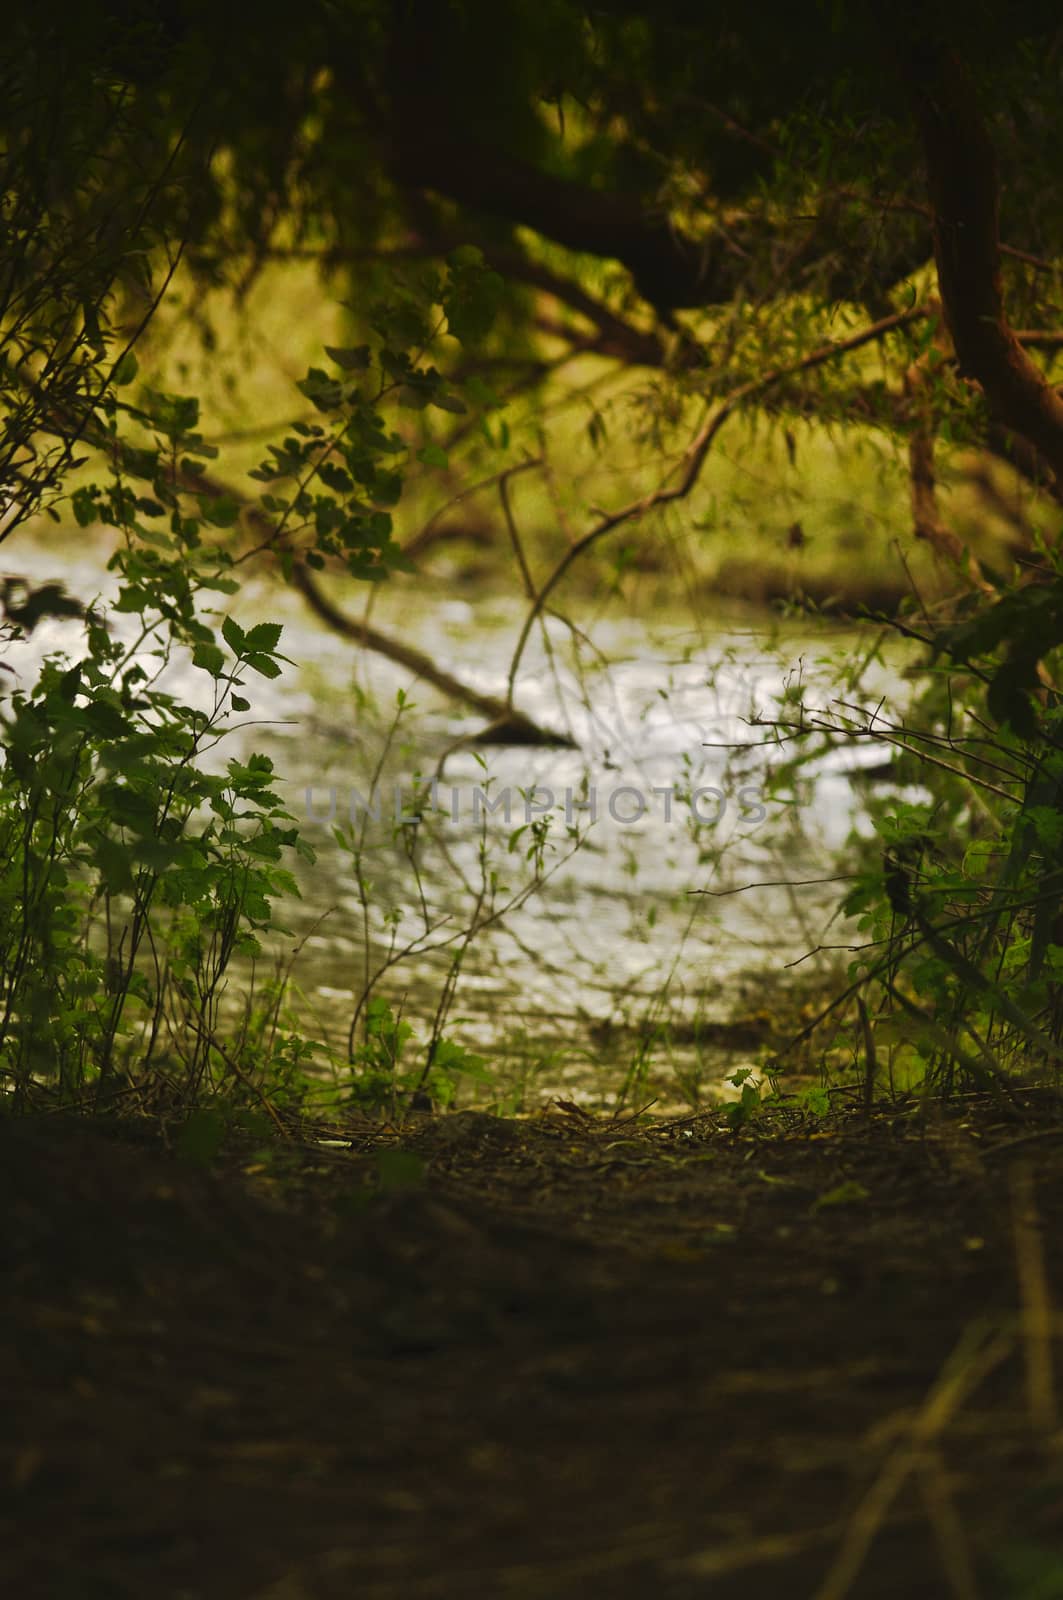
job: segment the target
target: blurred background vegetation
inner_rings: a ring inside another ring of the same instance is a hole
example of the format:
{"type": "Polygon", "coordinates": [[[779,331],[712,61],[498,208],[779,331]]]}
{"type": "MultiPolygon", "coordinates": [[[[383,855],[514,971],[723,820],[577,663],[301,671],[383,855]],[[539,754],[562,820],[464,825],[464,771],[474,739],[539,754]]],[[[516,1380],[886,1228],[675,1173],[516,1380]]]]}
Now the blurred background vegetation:
{"type": "Polygon", "coordinates": [[[3,183],[0,331],[5,632],[0,1061],[11,1095],[229,1095],[278,1116],[289,1106],[448,1104],[459,1093],[518,1110],[541,1093],[689,1101],[723,1091],[748,1115],[793,1072],[795,1092],[965,1085],[1006,1085],[1010,1072],[1056,1072],[1063,954],[1057,674],[1063,624],[1058,556],[1063,468],[1060,22],[1050,6],[782,7],[344,0],[255,10],[177,0],[161,8],[15,6],[0,95],[3,183]],[[515,786],[662,780],[680,788],[754,781],[771,806],[766,830],[599,835],[558,814],[451,840],[429,813],[376,841],[352,820],[324,843],[300,825],[299,785],[409,773],[515,786]],[[762,879],[781,892],[755,916],[709,899],[762,879]],[[819,1000],[768,984],[805,948],[819,1000]],[[865,800],[850,771],[853,752],[888,785],[865,800]],[[335,901],[345,931],[331,947],[317,928],[335,901]]]}

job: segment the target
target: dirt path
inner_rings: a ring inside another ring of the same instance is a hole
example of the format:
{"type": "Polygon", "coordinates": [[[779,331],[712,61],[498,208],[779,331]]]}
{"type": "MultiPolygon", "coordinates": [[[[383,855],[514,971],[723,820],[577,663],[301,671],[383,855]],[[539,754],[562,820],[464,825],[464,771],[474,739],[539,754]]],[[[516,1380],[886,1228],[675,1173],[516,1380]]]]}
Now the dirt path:
{"type": "Polygon", "coordinates": [[[154,1124],[92,1125],[51,1118],[0,1126],[3,1267],[0,1590],[23,1600],[263,1600],[697,1596],[817,1600],[911,1596],[1043,1600],[1063,1595],[1063,1443],[1053,1395],[1052,1303],[1063,1303],[1063,1122],[1033,1098],[1021,1118],[975,1104],[930,1121],[912,1108],[813,1128],[780,1120],[734,1136],[712,1117],[649,1132],[558,1115],[512,1125],[473,1115],[426,1121],[404,1135],[355,1131],[350,1150],[296,1140],[264,1150],[236,1140],[208,1172],[177,1159],[154,1124]],[[1032,1314],[1028,1338],[1014,1331],[1020,1303],[1032,1314]]]}

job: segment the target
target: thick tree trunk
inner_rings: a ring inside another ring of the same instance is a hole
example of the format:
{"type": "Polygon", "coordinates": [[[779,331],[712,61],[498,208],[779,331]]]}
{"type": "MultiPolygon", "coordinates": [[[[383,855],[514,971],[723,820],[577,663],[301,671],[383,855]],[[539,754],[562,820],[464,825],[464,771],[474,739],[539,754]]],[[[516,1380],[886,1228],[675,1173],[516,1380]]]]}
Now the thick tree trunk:
{"type": "Polygon", "coordinates": [[[1059,481],[1063,484],[1063,400],[1022,347],[1007,319],[1002,293],[999,233],[999,185],[995,152],[966,74],[949,51],[936,44],[915,45],[905,57],[904,68],[920,130],[933,215],[934,245],[942,303],[962,373],[979,384],[998,423],[1029,440],[1059,481]]]}

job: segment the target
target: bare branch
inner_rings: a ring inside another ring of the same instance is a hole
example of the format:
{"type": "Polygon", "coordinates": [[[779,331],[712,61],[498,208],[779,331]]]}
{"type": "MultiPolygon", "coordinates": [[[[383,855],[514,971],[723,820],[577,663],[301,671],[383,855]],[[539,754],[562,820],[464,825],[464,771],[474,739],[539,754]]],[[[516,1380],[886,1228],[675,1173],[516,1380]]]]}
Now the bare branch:
{"type": "Polygon", "coordinates": [[[514,709],[511,702],[474,689],[440,667],[422,651],[377,629],[367,622],[350,616],[332,602],[304,563],[296,561],[292,570],[292,583],[306,599],[315,613],[334,631],[395,662],[448,696],[469,705],[489,718],[489,726],[476,736],[476,742],[536,745],[573,745],[570,738],[544,729],[523,713],[514,709]]]}
{"type": "Polygon", "coordinates": [[[832,342],[783,367],[772,369],[740,386],[716,408],[711,409],[680,460],[654,492],[604,516],[570,546],[537,593],[526,616],[509,668],[508,695],[511,702],[520,663],[532,629],[551,593],[577,559],[594,544],[623,523],[643,518],[647,513],[686,497],[694,486],[713,443],[724,425],[745,403],[785,379],[831,362],[926,316],[928,307],[918,306],[881,319],[848,338],[832,342]],[[679,483],[669,489],[664,485],[677,470],[680,474],[679,483]]]}

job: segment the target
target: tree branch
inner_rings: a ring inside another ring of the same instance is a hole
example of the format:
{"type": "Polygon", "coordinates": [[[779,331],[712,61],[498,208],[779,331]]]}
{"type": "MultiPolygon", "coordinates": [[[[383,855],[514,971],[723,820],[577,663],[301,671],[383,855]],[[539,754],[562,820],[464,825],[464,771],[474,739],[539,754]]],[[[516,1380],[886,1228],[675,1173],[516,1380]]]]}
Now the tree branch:
{"type": "Polygon", "coordinates": [[[882,338],[888,333],[925,317],[928,308],[921,306],[883,318],[843,340],[834,341],[785,366],[769,370],[743,384],[709,413],[668,477],[679,471],[679,483],[667,488],[667,477],[648,495],[604,516],[569,547],[538,591],[528,611],[509,667],[508,696],[511,702],[518,670],[531,630],[554,589],[577,559],[592,545],[625,522],[641,519],[650,511],[685,498],[697,482],[701,469],[716,437],[728,419],[746,403],[787,378],[818,367],[882,338]]]}
{"type": "Polygon", "coordinates": [[[968,79],[956,59],[941,46],[924,44],[911,49],[904,63],[926,159],[928,188],[934,216],[934,245],[942,303],[962,373],[980,384],[992,412],[1006,428],[1028,439],[1063,483],[1063,401],[1023,349],[1007,319],[1002,293],[999,230],[999,182],[995,152],[968,79]]]}
{"type": "MultiPolygon", "coordinates": [[[[527,257],[518,250],[500,249],[488,243],[480,243],[485,262],[509,280],[542,290],[581,314],[599,330],[599,339],[595,341],[594,352],[635,365],[662,367],[665,357],[664,345],[655,333],[642,331],[618,315],[574,281],[527,257]]],[[[266,252],[270,260],[317,260],[328,266],[363,261],[413,260],[442,258],[458,247],[469,243],[468,232],[462,234],[417,237],[407,244],[390,248],[364,249],[300,247],[276,247],[266,252]]]]}
{"type": "Polygon", "coordinates": [[[544,729],[506,700],[474,689],[435,664],[425,653],[406,643],[384,634],[367,622],[349,616],[331,601],[304,563],[298,561],[293,565],[291,581],[308,602],[315,613],[334,631],[399,664],[449,697],[469,705],[490,719],[489,725],[478,734],[473,742],[497,744],[574,746],[571,738],[544,729]]]}
{"type": "MultiPolygon", "coordinates": [[[[571,737],[546,729],[513,706],[513,678],[509,678],[506,700],[474,689],[435,664],[424,652],[342,612],[317,585],[309,568],[297,557],[293,564],[291,581],[315,611],[334,631],[397,663],[450,697],[473,707],[489,718],[489,724],[470,740],[476,743],[575,747],[571,737]]],[[[195,470],[185,462],[177,470],[178,481],[186,491],[215,498],[229,498],[237,503],[247,524],[263,536],[263,548],[275,545],[278,529],[272,517],[259,505],[212,474],[195,470]]],[[[51,417],[49,429],[65,439],[76,425],[76,435],[120,462],[130,447],[105,433],[88,411],[81,423],[65,426],[58,416],[51,417]]],[[[509,469],[510,474],[525,470],[538,463],[528,462],[509,469]]]]}

